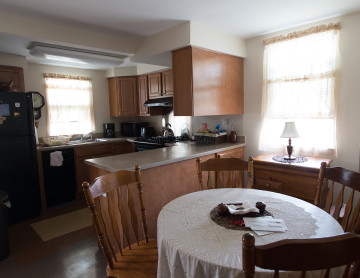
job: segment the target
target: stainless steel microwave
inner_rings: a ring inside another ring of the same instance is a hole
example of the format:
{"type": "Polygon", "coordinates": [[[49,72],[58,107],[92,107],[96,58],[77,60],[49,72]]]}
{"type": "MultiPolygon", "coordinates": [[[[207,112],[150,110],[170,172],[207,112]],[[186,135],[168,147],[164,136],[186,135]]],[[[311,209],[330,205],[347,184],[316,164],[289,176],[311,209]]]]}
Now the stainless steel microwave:
{"type": "Polygon", "coordinates": [[[135,137],[140,137],[141,135],[141,129],[142,127],[146,127],[148,126],[148,122],[124,122],[120,123],[121,134],[122,136],[135,137]]]}

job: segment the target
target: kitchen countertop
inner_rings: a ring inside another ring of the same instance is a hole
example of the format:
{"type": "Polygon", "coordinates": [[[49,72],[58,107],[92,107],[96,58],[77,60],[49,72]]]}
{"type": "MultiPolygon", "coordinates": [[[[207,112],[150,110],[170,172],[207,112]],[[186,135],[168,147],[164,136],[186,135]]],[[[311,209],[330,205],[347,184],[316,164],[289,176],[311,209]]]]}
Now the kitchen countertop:
{"type": "Polygon", "coordinates": [[[245,146],[245,140],[244,136],[238,136],[238,143],[225,143],[210,145],[198,145],[194,142],[186,141],[176,143],[174,146],[139,152],[104,157],[84,160],[86,164],[111,172],[114,172],[122,170],[134,170],[135,165],[138,165],[142,170],[182,161],[198,157],[225,151],[245,146]]]}
{"type": "Polygon", "coordinates": [[[37,145],[37,150],[40,151],[46,151],[53,150],[55,151],[61,149],[68,148],[72,148],[82,146],[87,146],[97,144],[95,145],[102,144],[107,144],[113,142],[118,142],[123,141],[136,139],[133,137],[118,137],[116,138],[96,138],[98,139],[105,140],[103,141],[86,141],[75,143],[68,143],[63,145],[49,146],[42,144],[37,145]]]}

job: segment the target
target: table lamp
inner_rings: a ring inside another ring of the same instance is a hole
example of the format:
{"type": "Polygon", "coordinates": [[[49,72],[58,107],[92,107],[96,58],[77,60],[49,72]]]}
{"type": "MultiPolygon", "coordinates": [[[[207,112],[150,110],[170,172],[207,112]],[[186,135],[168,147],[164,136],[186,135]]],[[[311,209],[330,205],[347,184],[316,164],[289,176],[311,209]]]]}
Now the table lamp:
{"type": "Polygon", "coordinates": [[[295,122],[286,122],[285,125],[284,129],[280,137],[283,138],[289,138],[289,144],[287,147],[288,156],[284,156],[284,159],[287,160],[293,160],[297,157],[292,156],[293,148],[293,147],[291,144],[291,138],[296,138],[300,137],[297,131],[295,124],[295,122]]]}

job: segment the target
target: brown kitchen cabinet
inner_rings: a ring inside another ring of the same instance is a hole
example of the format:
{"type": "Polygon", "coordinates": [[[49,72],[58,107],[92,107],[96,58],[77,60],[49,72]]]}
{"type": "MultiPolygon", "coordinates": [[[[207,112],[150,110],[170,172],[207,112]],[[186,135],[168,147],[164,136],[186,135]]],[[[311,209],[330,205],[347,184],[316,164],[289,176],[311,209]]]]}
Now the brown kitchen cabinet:
{"type": "Polygon", "coordinates": [[[306,162],[302,163],[285,163],[277,162],[272,159],[275,155],[273,154],[263,154],[254,158],[254,188],[257,189],[273,191],[302,199],[311,203],[315,202],[314,201],[317,189],[318,183],[317,181],[321,162],[326,162],[329,166],[332,161],[331,159],[308,157],[306,162]]]}
{"type": "Polygon", "coordinates": [[[139,105],[139,115],[142,116],[148,116],[150,115],[149,110],[149,108],[144,106],[144,103],[149,99],[148,88],[148,76],[146,75],[142,75],[138,77],[138,79],[139,105]]]}
{"type": "Polygon", "coordinates": [[[125,141],[120,141],[122,142],[118,142],[114,143],[114,155],[117,155],[122,154],[135,152],[135,148],[133,143],[125,141]]]}
{"type": "Polygon", "coordinates": [[[94,158],[113,155],[114,151],[114,146],[110,143],[108,144],[103,144],[84,146],[79,146],[75,147],[75,158],[76,182],[77,186],[76,191],[76,195],[82,197],[82,182],[87,181],[91,182],[89,179],[90,175],[89,174],[89,167],[84,162],[84,160],[94,158]]]}
{"type": "Polygon", "coordinates": [[[148,84],[149,92],[149,98],[152,99],[156,98],[169,97],[173,96],[173,77],[172,70],[168,70],[166,71],[158,72],[156,73],[148,74],[148,80],[149,86],[148,84]]]}
{"type": "Polygon", "coordinates": [[[0,81],[4,81],[6,82],[13,81],[12,90],[13,91],[19,91],[24,92],[25,90],[24,77],[23,68],[19,67],[7,66],[0,66],[0,81]]]}
{"type": "Polygon", "coordinates": [[[174,95],[174,116],[201,116],[216,115],[243,114],[244,110],[244,81],[243,58],[191,46],[172,51],[172,62],[174,95]]]}
{"type": "Polygon", "coordinates": [[[124,116],[135,116],[139,114],[139,100],[137,88],[137,76],[132,76],[130,77],[120,77],[108,78],[109,92],[110,115],[113,117],[124,116]]]}

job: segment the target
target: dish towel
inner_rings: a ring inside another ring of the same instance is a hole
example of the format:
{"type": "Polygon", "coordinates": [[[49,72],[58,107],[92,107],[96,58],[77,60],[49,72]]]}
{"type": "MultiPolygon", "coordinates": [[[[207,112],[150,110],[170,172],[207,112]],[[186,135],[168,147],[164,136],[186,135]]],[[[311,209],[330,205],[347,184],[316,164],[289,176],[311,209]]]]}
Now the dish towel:
{"type": "Polygon", "coordinates": [[[50,155],[50,166],[57,167],[62,166],[64,158],[63,160],[63,158],[62,151],[54,151],[56,152],[51,152],[50,155]]]}

